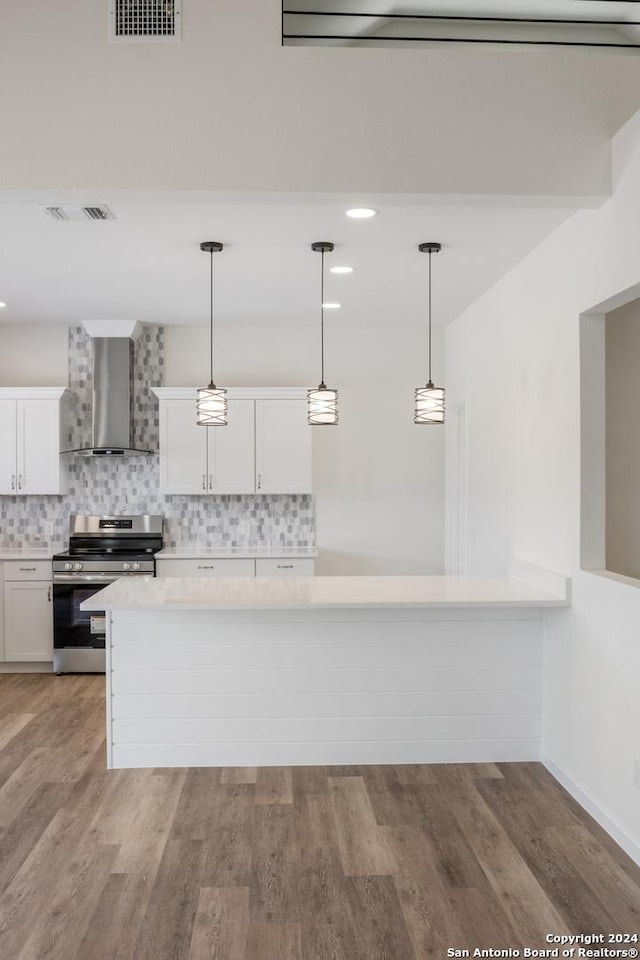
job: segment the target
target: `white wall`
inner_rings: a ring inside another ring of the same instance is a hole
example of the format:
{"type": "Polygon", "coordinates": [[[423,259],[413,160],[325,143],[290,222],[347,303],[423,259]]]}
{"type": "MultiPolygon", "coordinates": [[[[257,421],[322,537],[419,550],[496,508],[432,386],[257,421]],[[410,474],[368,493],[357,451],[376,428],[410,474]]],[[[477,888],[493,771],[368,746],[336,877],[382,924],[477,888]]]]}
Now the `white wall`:
{"type": "Polygon", "coordinates": [[[638,508],[640,492],[640,444],[638,440],[638,425],[640,421],[640,301],[635,301],[608,314],[605,325],[606,359],[606,566],[608,570],[640,579],[640,512],[638,508]]]}
{"type": "Polygon", "coordinates": [[[599,210],[577,214],[450,326],[446,334],[447,382],[450,402],[467,398],[470,414],[469,467],[472,572],[505,572],[508,551],[515,557],[568,574],[575,580],[571,610],[548,618],[545,645],[545,754],[636,855],[640,857],[640,792],[634,785],[634,763],[640,756],[640,699],[636,690],[640,669],[640,589],[580,570],[580,315],[633,287],[640,279],[640,246],[636,215],[640,204],[640,117],[636,117],[614,142],[616,180],[613,198],[599,210]]]}
{"type": "Polygon", "coordinates": [[[67,362],[68,334],[67,327],[62,325],[13,325],[0,323],[0,386],[7,387],[66,386],[68,382],[68,366],[67,362]]]}
{"type": "MultiPolygon", "coordinates": [[[[316,503],[316,540],[322,552],[318,570],[321,574],[429,574],[442,572],[444,523],[444,439],[442,429],[413,425],[413,388],[425,381],[425,331],[406,329],[326,330],[326,382],[339,390],[340,425],[335,428],[314,428],[314,487],[316,503]]],[[[216,334],[216,382],[228,386],[315,386],[319,379],[319,335],[313,328],[219,327],[216,334]]],[[[166,327],[165,332],[167,386],[199,384],[208,376],[207,327],[166,327]]],[[[442,370],[440,356],[441,334],[434,332],[434,371],[442,370]]]]}
{"type": "MultiPolygon", "coordinates": [[[[444,438],[442,429],[413,425],[413,388],[425,381],[425,332],[421,329],[335,329],[338,322],[330,319],[326,331],[327,383],[340,389],[340,426],[314,429],[314,484],[316,508],[316,539],[322,551],[318,571],[323,574],[426,574],[442,572],[444,521],[444,438]]],[[[315,328],[219,326],[216,337],[216,378],[222,386],[315,386],[319,379],[319,334],[315,328]]],[[[5,326],[0,326],[0,386],[66,385],[67,381],[67,327],[5,326]]],[[[198,385],[208,379],[208,327],[165,327],[165,385],[198,385]]],[[[441,370],[441,334],[434,330],[434,371],[441,370]]]]}

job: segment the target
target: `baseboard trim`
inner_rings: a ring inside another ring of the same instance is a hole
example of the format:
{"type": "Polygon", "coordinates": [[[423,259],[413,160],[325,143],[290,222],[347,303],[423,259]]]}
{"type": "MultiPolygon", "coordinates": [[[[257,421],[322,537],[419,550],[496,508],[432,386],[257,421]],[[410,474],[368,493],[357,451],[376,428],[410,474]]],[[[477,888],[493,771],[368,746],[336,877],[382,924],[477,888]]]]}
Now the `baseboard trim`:
{"type": "Polygon", "coordinates": [[[0,663],[0,674],[13,674],[18,673],[23,674],[48,673],[52,673],[52,665],[51,661],[42,662],[36,661],[30,662],[8,662],[0,663]]]}
{"type": "Polygon", "coordinates": [[[640,866],[640,844],[633,840],[611,815],[601,808],[589,795],[562,767],[557,761],[548,754],[543,753],[542,762],[547,769],[554,777],[573,797],[599,824],[616,842],[628,855],[634,862],[640,866]]]}

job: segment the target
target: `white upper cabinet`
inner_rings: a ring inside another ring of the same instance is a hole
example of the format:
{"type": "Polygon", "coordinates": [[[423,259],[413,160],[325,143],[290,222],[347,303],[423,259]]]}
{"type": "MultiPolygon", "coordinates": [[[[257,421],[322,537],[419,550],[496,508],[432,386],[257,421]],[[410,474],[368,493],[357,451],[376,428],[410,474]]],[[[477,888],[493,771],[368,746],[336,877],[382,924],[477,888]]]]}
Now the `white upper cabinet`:
{"type": "Polygon", "coordinates": [[[256,404],[256,491],[260,493],[310,493],[312,488],[311,465],[311,439],[312,429],[307,422],[305,399],[257,399],[256,404]]]}
{"type": "Polygon", "coordinates": [[[195,396],[192,402],[172,399],[161,401],[160,408],[159,458],[160,474],[160,489],[162,493],[183,494],[201,494],[207,492],[208,474],[206,427],[197,426],[195,396]]]}
{"type": "Polygon", "coordinates": [[[30,494],[64,494],[67,489],[67,462],[60,452],[64,444],[64,431],[67,415],[69,394],[67,390],[55,388],[13,390],[3,387],[0,391],[0,435],[2,439],[0,446],[0,494],[25,495],[30,494]]]}
{"type": "Polygon", "coordinates": [[[16,403],[15,399],[0,399],[0,436],[2,440],[0,444],[0,494],[17,493],[17,466],[16,462],[17,436],[16,403]]]}
{"type": "Polygon", "coordinates": [[[227,426],[205,427],[197,425],[195,391],[191,399],[162,399],[160,407],[160,491],[168,494],[239,493],[254,493],[254,404],[252,400],[243,399],[235,400],[230,410],[227,426]]]}
{"type": "Polygon", "coordinates": [[[160,400],[160,489],[164,494],[196,494],[311,493],[311,429],[307,426],[305,392],[297,388],[271,389],[246,388],[228,391],[229,410],[227,426],[203,427],[196,425],[196,388],[154,388],[160,400]]]}
{"type": "Polygon", "coordinates": [[[221,494],[240,494],[253,493],[255,489],[255,417],[253,400],[236,398],[230,402],[226,427],[199,427],[206,434],[208,446],[209,492],[221,494]]]}

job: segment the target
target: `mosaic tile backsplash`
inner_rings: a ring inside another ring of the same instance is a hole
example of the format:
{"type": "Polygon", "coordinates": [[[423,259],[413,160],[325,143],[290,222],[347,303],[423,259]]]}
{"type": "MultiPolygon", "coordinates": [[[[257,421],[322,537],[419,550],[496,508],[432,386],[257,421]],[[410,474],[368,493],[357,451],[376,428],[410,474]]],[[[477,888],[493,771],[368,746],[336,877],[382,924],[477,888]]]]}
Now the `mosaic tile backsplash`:
{"type": "MultiPolygon", "coordinates": [[[[314,545],[315,531],[314,504],[311,495],[159,496],[159,467],[157,455],[114,460],[71,457],[69,493],[65,496],[0,496],[0,548],[45,545],[66,546],[71,514],[163,514],[165,518],[165,546],[178,546],[190,543],[214,547],[310,547],[314,545]]],[[[163,385],[164,351],[163,327],[145,326],[134,347],[134,399],[133,435],[135,448],[158,450],[158,401],[148,388],[163,385]]],[[[69,449],[87,446],[91,443],[92,341],[82,327],[70,327],[69,332],[69,386],[74,395],[69,433],[69,449]]]]}

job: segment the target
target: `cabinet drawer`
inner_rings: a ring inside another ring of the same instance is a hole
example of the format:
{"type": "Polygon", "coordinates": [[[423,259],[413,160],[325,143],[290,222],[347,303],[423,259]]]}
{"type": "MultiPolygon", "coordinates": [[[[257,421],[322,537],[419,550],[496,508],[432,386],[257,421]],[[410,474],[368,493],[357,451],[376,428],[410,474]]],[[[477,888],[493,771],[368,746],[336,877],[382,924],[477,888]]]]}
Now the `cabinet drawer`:
{"type": "Polygon", "coordinates": [[[30,561],[27,560],[23,561],[4,561],[4,580],[13,582],[16,581],[50,581],[52,577],[52,564],[50,560],[40,560],[30,561]]]}
{"type": "Polygon", "coordinates": [[[255,563],[253,559],[244,558],[230,559],[197,558],[199,559],[156,559],[156,572],[158,577],[253,577],[255,573],[255,563]]]}
{"type": "Polygon", "coordinates": [[[262,558],[256,560],[256,576],[314,576],[315,560],[306,558],[262,558]]]}

